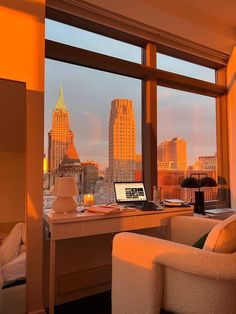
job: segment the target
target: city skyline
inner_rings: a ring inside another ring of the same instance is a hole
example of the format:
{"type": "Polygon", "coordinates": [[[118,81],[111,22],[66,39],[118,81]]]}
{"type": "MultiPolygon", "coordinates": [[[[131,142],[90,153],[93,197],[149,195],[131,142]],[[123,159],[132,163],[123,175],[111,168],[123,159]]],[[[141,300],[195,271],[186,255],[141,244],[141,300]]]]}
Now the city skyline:
{"type": "MultiPolygon", "coordinates": [[[[178,110],[178,105],[164,104],[159,100],[158,129],[158,134],[159,144],[164,141],[176,137],[180,137],[185,139],[188,143],[187,152],[187,164],[192,165],[200,155],[214,155],[216,152],[215,135],[210,132],[204,133],[204,127],[205,121],[210,119],[212,115],[212,110],[209,105],[204,104],[200,104],[200,109],[205,107],[204,113],[196,108],[196,104],[189,105],[185,105],[183,110],[178,110]],[[182,130],[178,132],[178,120],[175,124],[175,120],[179,116],[183,119],[191,109],[191,105],[194,109],[191,114],[199,112],[199,116],[194,117],[196,124],[203,122],[202,129],[198,130],[198,134],[193,134],[196,128],[192,122],[193,129],[186,130],[189,126],[188,121],[180,124],[187,124],[182,130]],[[159,117],[163,116],[162,111],[164,111],[165,119],[159,117]],[[193,142],[192,144],[189,138],[193,137],[193,142]],[[175,113],[171,115],[170,110],[175,113]],[[172,129],[176,128],[176,132],[172,129]]],[[[108,166],[108,142],[109,116],[109,111],[106,104],[100,114],[88,110],[80,114],[78,106],[74,106],[68,103],[66,99],[67,96],[64,96],[66,104],[70,113],[71,129],[73,129],[75,146],[83,161],[90,160],[94,160],[99,163],[100,169],[105,170],[108,166]],[[82,121],[83,127],[78,123],[82,121]],[[92,142],[90,145],[89,141],[92,137],[92,142]]],[[[141,154],[141,109],[134,102],[134,113],[137,131],[136,134],[137,154],[141,154]],[[140,123],[137,123],[137,118],[140,122],[140,123]]],[[[45,115],[45,125],[48,125],[48,130],[51,129],[51,117],[53,109],[58,98],[58,91],[59,87],[57,87],[56,99],[52,105],[46,107],[48,113],[51,111],[50,115],[45,115]]],[[[47,136],[45,136],[45,153],[47,154],[48,147],[47,136]]],[[[172,99],[175,95],[166,95],[164,92],[164,99],[172,99]]],[[[55,99],[55,95],[53,95],[49,98],[55,99]]],[[[64,95],[68,93],[64,89],[64,95]]],[[[86,109],[90,109],[92,104],[86,109]]]]}
{"type": "MultiPolygon", "coordinates": [[[[59,86],[63,86],[64,99],[70,113],[70,126],[74,134],[74,140],[76,148],[79,153],[82,160],[96,160],[103,170],[108,166],[108,141],[109,121],[110,105],[112,100],[116,98],[121,98],[132,99],[134,106],[134,111],[135,121],[140,121],[139,125],[137,128],[136,136],[137,152],[141,154],[141,104],[141,88],[141,81],[117,75],[66,64],[57,61],[47,60],[50,65],[46,67],[46,77],[50,84],[46,82],[46,87],[45,100],[46,104],[45,109],[45,132],[51,129],[51,118],[54,106],[57,101],[59,86]],[[70,70],[70,77],[63,76],[63,73],[68,71],[68,65],[70,70]],[[60,71],[59,77],[54,77],[55,71],[60,71]],[[99,89],[99,93],[91,93],[88,87],[93,91],[99,89]],[[114,85],[117,86],[117,90],[114,94],[114,85]],[[78,67],[82,72],[77,73],[78,67]]],[[[44,150],[47,154],[48,139],[45,133],[44,146],[44,150]]]]}
{"type": "MultiPolygon", "coordinates": [[[[58,98],[53,110],[51,120],[51,128],[48,134],[49,143],[48,150],[48,158],[49,171],[45,175],[44,185],[46,190],[49,189],[54,185],[56,177],[61,176],[74,176],[80,194],[94,192],[96,203],[104,203],[114,201],[113,182],[123,182],[142,181],[142,158],[136,149],[136,124],[133,107],[133,101],[130,99],[113,99],[110,104],[109,130],[108,139],[109,167],[106,168],[103,178],[99,177],[99,170],[100,166],[95,157],[90,161],[80,160],[80,151],[77,150],[74,144],[74,133],[70,121],[70,113],[67,105],[64,100],[62,87],[60,87],[58,98]]],[[[157,167],[158,185],[165,189],[163,191],[165,198],[177,197],[182,199],[186,199],[186,195],[191,195],[181,188],[180,183],[184,177],[193,172],[203,171],[211,176],[216,177],[216,155],[212,155],[208,156],[200,155],[192,166],[187,165],[187,141],[179,137],[165,140],[157,146],[157,167]]],[[[211,197],[216,194],[214,189],[208,195],[211,197]]]]}

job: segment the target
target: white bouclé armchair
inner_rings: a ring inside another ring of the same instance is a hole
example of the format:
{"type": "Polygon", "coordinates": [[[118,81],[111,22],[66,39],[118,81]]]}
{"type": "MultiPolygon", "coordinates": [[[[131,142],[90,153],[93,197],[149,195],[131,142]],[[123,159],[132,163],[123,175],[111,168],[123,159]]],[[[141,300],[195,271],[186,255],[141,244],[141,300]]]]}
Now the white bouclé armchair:
{"type": "Polygon", "coordinates": [[[186,314],[236,314],[236,253],[223,253],[213,252],[206,249],[199,249],[191,246],[200,237],[221,222],[213,219],[194,217],[177,216],[171,218],[169,226],[170,240],[165,240],[132,233],[121,233],[115,236],[113,243],[112,270],[112,314],[149,314],[160,313],[161,309],[175,313],[186,314]]]}

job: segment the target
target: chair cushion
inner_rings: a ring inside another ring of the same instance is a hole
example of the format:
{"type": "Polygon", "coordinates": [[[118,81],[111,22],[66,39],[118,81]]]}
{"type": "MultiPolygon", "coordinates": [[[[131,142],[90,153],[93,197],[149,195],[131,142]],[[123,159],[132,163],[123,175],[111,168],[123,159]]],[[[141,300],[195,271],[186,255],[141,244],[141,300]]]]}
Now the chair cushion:
{"type": "Polygon", "coordinates": [[[17,223],[12,229],[8,236],[4,239],[0,248],[1,252],[1,260],[2,266],[9,262],[15,258],[19,255],[20,246],[22,239],[22,228],[24,227],[24,223],[17,223]]]}
{"type": "Polygon", "coordinates": [[[18,280],[23,279],[26,277],[26,252],[23,253],[19,255],[14,259],[10,262],[6,264],[2,267],[2,275],[4,283],[6,283],[18,280]]]}
{"type": "Polygon", "coordinates": [[[236,251],[236,214],[235,214],[224,220],[218,224],[212,229],[207,237],[206,241],[204,245],[203,249],[209,251],[221,253],[232,253],[236,251]]]}
{"type": "Polygon", "coordinates": [[[199,238],[192,246],[200,249],[203,249],[204,245],[208,235],[210,232],[210,231],[208,232],[199,238]]]}

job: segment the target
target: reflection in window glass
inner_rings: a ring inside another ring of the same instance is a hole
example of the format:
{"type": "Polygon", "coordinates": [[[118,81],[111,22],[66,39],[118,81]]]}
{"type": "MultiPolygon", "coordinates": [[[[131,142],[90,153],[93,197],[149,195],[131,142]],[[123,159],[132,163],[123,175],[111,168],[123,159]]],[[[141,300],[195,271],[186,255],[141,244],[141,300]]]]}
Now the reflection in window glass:
{"type": "Polygon", "coordinates": [[[47,196],[48,192],[53,185],[57,176],[75,176],[81,197],[85,194],[94,193],[95,203],[107,203],[114,200],[113,181],[142,181],[141,164],[141,81],[134,79],[52,60],[46,59],[45,119],[45,144],[44,151],[48,166],[44,176],[45,207],[51,207],[52,197],[47,196]]]}
{"type": "Polygon", "coordinates": [[[72,46],[89,50],[103,54],[134,62],[141,63],[141,48],[133,45],[129,44],[97,34],[65,24],[48,19],[46,19],[46,39],[52,40],[58,42],[72,46]]]}
{"type": "MultiPolygon", "coordinates": [[[[158,99],[158,172],[158,184],[162,189],[162,198],[174,198],[183,199],[187,201],[194,198],[194,189],[185,189],[180,187],[183,178],[192,174],[196,177],[198,173],[205,173],[200,176],[208,176],[212,177],[216,180],[217,176],[216,149],[216,123],[215,100],[214,98],[199,95],[162,87],[157,87],[158,99]]],[[[217,199],[217,188],[211,188],[200,188],[205,191],[205,200],[213,200],[217,199]]]]}
{"type": "Polygon", "coordinates": [[[157,68],[161,69],[162,70],[168,71],[179,74],[198,79],[210,82],[215,83],[215,70],[189,62],[179,59],[172,57],[159,53],[157,55],[157,68]]]}

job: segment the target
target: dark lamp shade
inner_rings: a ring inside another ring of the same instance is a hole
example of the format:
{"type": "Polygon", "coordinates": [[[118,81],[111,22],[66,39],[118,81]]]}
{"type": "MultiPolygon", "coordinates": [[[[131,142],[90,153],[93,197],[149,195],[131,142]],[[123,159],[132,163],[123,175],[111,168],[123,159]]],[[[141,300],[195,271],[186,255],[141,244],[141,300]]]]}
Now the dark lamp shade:
{"type": "Polygon", "coordinates": [[[217,185],[216,181],[211,177],[204,177],[200,179],[201,186],[204,187],[216,187],[217,185]]]}
{"type": "Polygon", "coordinates": [[[181,187],[188,188],[197,188],[201,187],[200,180],[196,179],[198,178],[192,177],[187,177],[184,179],[183,180],[181,184],[181,187]]]}

